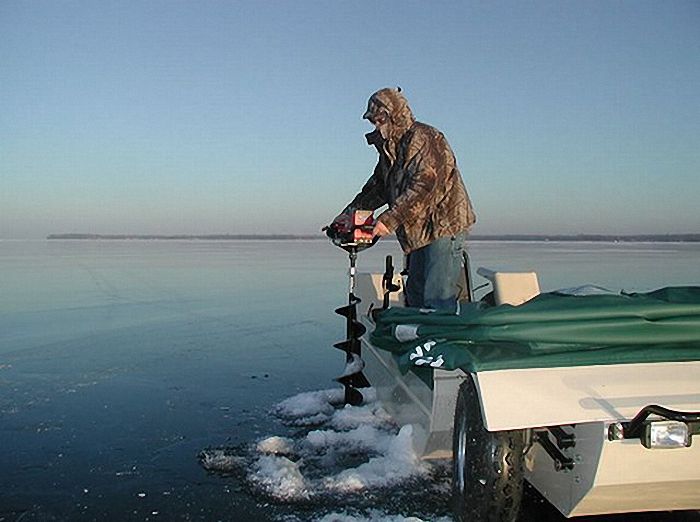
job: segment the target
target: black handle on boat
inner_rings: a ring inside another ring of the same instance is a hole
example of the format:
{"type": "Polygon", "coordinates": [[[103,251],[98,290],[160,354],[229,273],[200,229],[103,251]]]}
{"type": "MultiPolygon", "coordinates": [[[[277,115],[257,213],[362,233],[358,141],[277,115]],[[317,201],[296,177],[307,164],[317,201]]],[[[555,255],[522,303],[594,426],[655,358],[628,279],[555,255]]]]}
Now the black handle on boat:
{"type": "Polygon", "coordinates": [[[468,297],[469,302],[474,302],[474,290],[472,282],[471,274],[470,259],[468,254],[465,250],[463,253],[463,264],[465,277],[466,287],[466,293],[468,297]]]}
{"type": "Polygon", "coordinates": [[[396,292],[401,288],[393,283],[394,275],[393,259],[391,255],[387,255],[385,261],[385,270],[382,281],[382,286],[384,290],[382,309],[387,309],[389,306],[391,292],[396,292]]]}

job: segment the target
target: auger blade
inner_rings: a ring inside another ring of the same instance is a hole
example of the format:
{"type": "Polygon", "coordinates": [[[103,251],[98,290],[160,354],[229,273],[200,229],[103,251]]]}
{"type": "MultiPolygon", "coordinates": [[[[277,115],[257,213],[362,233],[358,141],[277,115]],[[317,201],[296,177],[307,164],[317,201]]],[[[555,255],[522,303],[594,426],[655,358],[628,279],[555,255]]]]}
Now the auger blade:
{"type": "Polygon", "coordinates": [[[352,348],[353,342],[352,340],[345,340],[347,341],[343,341],[333,344],[334,347],[339,349],[347,353],[350,353],[352,348]]]}
{"type": "Polygon", "coordinates": [[[343,373],[337,380],[341,383],[340,379],[356,375],[361,373],[365,366],[363,359],[356,353],[347,353],[346,362],[343,373]]]}
{"type": "Polygon", "coordinates": [[[335,309],[335,313],[347,318],[356,313],[355,306],[356,305],[346,305],[335,309]]]}
{"type": "Polygon", "coordinates": [[[339,383],[353,388],[367,388],[371,386],[364,374],[360,372],[355,374],[341,376],[333,380],[339,383]]]}
{"type": "Polygon", "coordinates": [[[355,406],[358,406],[362,404],[364,400],[362,393],[356,389],[347,387],[345,389],[345,403],[355,406]]]}
{"type": "Polygon", "coordinates": [[[363,404],[363,396],[356,388],[370,387],[369,382],[362,372],[364,364],[360,356],[361,352],[360,337],[366,333],[367,329],[358,319],[357,304],[362,301],[354,294],[355,282],[355,263],[357,255],[357,246],[353,246],[348,249],[350,256],[349,285],[348,304],[336,309],[335,313],[346,318],[346,339],[334,344],[333,346],[344,351],[346,355],[346,363],[343,374],[334,380],[344,385],[344,394],[345,404],[358,405],[363,404]]]}
{"type": "Polygon", "coordinates": [[[359,339],[355,338],[351,338],[337,343],[336,342],[333,346],[343,351],[347,354],[347,358],[349,361],[352,354],[361,354],[361,345],[359,339]]]}
{"type": "Polygon", "coordinates": [[[356,338],[358,338],[365,334],[367,330],[365,326],[361,323],[358,321],[353,321],[351,325],[352,330],[350,333],[349,337],[356,338]]]}

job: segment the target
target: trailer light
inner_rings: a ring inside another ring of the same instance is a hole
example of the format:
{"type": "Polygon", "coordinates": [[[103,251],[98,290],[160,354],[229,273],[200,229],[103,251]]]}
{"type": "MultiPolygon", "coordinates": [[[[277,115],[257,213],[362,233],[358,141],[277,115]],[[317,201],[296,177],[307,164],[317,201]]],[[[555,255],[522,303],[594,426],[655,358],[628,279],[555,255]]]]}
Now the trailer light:
{"type": "Polygon", "coordinates": [[[644,446],[648,448],[671,448],[686,447],[690,445],[689,431],[687,423],[676,421],[653,421],[646,425],[645,435],[642,441],[644,446]]]}

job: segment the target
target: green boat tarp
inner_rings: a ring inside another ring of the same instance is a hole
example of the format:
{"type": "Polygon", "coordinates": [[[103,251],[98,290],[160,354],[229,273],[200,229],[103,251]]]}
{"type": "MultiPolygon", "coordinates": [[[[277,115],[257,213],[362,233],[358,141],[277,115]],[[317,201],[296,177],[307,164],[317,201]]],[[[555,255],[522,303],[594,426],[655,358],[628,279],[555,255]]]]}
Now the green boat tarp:
{"type": "Polygon", "coordinates": [[[376,314],[376,327],[371,336],[372,344],[394,353],[402,371],[417,367],[466,370],[471,372],[515,368],[537,368],[700,360],[700,286],[665,288],[647,293],[612,294],[576,296],[553,292],[542,294],[519,306],[504,305],[488,306],[483,303],[468,303],[459,314],[410,308],[391,308],[376,314]]]}

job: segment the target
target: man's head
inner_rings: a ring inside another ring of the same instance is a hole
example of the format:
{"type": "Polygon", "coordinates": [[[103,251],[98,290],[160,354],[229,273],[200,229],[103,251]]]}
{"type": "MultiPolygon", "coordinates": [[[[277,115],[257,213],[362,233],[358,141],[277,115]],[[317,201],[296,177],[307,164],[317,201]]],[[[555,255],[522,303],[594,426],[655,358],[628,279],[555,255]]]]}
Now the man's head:
{"type": "Polygon", "coordinates": [[[369,99],[367,109],[362,118],[369,120],[379,131],[385,139],[394,138],[398,138],[412,125],[415,120],[406,99],[401,92],[401,88],[384,88],[374,93],[369,99]]]}

